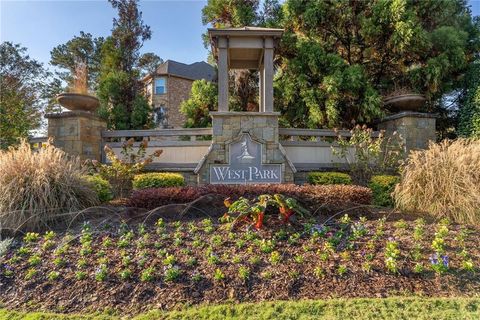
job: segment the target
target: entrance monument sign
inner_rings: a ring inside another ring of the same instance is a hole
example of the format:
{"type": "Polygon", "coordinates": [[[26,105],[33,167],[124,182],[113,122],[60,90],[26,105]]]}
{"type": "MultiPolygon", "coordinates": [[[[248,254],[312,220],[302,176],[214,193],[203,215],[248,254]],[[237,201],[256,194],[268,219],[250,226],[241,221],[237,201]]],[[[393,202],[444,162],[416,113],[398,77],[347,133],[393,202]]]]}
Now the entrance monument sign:
{"type": "Polygon", "coordinates": [[[282,164],[262,164],[262,144],[253,140],[248,133],[244,133],[238,141],[232,143],[228,146],[229,150],[229,163],[222,165],[210,164],[210,183],[215,184],[249,184],[272,183],[282,183],[282,164]]]}

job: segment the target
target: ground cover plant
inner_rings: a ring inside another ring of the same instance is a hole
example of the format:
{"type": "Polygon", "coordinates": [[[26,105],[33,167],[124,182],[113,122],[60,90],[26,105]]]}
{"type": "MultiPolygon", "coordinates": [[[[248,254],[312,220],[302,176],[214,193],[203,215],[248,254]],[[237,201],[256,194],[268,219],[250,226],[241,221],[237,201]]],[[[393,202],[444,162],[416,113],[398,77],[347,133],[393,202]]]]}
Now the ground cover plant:
{"type": "Polygon", "coordinates": [[[401,174],[401,181],[395,189],[394,196],[398,208],[403,210],[422,211],[439,218],[448,217],[458,222],[475,223],[480,222],[480,140],[458,139],[454,141],[444,141],[437,144],[431,143],[428,149],[411,152],[401,174]]]}
{"type": "Polygon", "coordinates": [[[71,157],[61,150],[49,143],[37,151],[33,151],[27,142],[23,141],[18,147],[4,151],[0,151],[0,230],[13,232],[17,230],[35,230],[58,222],[62,220],[61,216],[66,213],[80,210],[97,204],[99,200],[95,192],[84,178],[85,170],[81,169],[81,164],[78,158],[71,157]]]}
{"type": "Polygon", "coordinates": [[[479,266],[480,262],[480,228],[461,226],[448,221],[402,220],[390,220],[378,215],[340,215],[322,220],[310,215],[282,224],[266,224],[260,230],[248,224],[232,229],[230,222],[221,220],[222,216],[177,219],[167,214],[162,217],[148,217],[153,221],[141,219],[136,223],[83,224],[79,230],[65,233],[29,233],[14,241],[0,260],[0,303],[16,309],[21,308],[68,312],[90,312],[108,309],[128,313],[135,313],[154,308],[168,310],[185,305],[231,301],[244,302],[252,301],[366,297],[373,298],[406,295],[432,297],[478,297],[480,290],[479,266]]]}

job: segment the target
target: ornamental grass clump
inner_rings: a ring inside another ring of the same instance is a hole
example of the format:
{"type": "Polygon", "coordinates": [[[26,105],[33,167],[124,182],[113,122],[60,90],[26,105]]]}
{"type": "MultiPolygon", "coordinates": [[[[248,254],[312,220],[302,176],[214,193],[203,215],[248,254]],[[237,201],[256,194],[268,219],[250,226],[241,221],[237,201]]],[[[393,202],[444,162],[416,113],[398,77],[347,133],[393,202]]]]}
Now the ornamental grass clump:
{"type": "Polygon", "coordinates": [[[78,211],[97,204],[98,198],[95,192],[84,178],[86,172],[82,169],[79,158],[72,158],[61,150],[49,144],[37,151],[33,151],[27,142],[23,141],[18,147],[0,152],[0,230],[7,230],[12,233],[18,230],[27,231],[37,230],[66,219],[66,213],[78,211]]]}
{"type": "Polygon", "coordinates": [[[428,150],[411,152],[401,174],[401,181],[394,190],[394,197],[398,208],[405,210],[426,212],[438,218],[447,217],[457,222],[474,224],[480,222],[480,140],[458,139],[454,141],[444,141],[437,144],[431,143],[428,150]]]}

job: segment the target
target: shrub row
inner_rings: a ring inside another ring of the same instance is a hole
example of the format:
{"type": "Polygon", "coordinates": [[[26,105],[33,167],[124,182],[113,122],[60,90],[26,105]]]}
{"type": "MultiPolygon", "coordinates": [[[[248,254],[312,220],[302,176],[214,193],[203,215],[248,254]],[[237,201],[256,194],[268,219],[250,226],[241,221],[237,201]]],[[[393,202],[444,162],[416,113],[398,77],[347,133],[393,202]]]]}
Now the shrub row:
{"type": "Polygon", "coordinates": [[[197,187],[188,187],[154,188],[134,191],[127,202],[127,206],[141,208],[152,209],[169,204],[187,203],[207,194],[218,194],[224,197],[229,197],[233,200],[243,197],[252,198],[262,194],[282,194],[286,196],[293,197],[307,205],[317,206],[323,204],[326,206],[339,208],[348,207],[354,204],[370,204],[372,199],[372,193],[370,189],[365,187],[349,185],[318,185],[320,186],[306,185],[302,186],[291,184],[276,184],[268,185],[208,185],[197,187]]]}
{"type": "Polygon", "coordinates": [[[148,173],[136,175],[133,180],[133,188],[136,189],[158,188],[169,187],[173,187],[184,186],[185,184],[184,178],[181,174],[175,173],[161,172],[163,173],[148,173]]]}
{"type": "Polygon", "coordinates": [[[337,184],[352,185],[352,179],[348,174],[339,172],[308,172],[307,179],[308,183],[315,185],[324,185],[337,184]]]}

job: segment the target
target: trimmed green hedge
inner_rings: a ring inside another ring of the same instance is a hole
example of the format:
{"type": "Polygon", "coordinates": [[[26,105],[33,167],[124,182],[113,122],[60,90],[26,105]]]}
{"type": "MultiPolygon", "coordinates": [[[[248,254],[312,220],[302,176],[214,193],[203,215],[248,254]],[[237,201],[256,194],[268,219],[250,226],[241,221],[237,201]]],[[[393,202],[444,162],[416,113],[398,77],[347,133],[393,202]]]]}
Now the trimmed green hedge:
{"type": "Polygon", "coordinates": [[[310,184],[315,185],[330,185],[335,184],[352,185],[352,179],[348,174],[339,172],[310,172],[307,176],[307,180],[310,184]]]}
{"type": "Polygon", "coordinates": [[[175,187],[184,186],[185,184],[184,178],[181,174],[175,173],[161,172],[163,173],[150,173],[140,174],[135,176],[133,182],[133,188],[138,190],[139,189],[156,188],[171,187],[175,187]]]}
{"type": "Polygon", "coordinates": [[[387,207],[391,207],[395,204],[391,194],[394,190],[396,184],[400,182],[400,178],[398,176],[384,175],[378,175],[372,177],[369,184],[369,187],[372,191],[373,195],[373,204],[378,206],[387,207]]]}
{"type": "Polygon", "coordinates": [[[94,175],[92,176],[85,176],[85,180],[86,180],[90,183],[97,194],[98,197],[101,202],[105,202],[109,201],[113,199],[113,194],[111,185],[109,182],[98,175],[94,175]]]}

